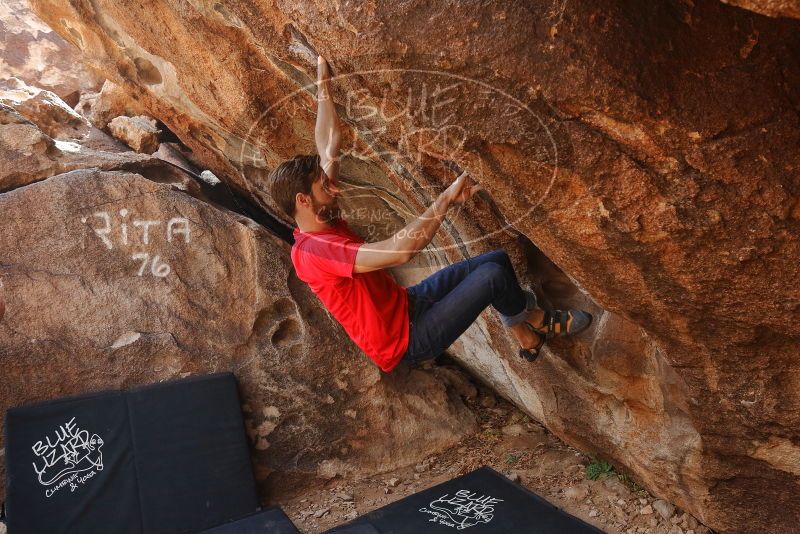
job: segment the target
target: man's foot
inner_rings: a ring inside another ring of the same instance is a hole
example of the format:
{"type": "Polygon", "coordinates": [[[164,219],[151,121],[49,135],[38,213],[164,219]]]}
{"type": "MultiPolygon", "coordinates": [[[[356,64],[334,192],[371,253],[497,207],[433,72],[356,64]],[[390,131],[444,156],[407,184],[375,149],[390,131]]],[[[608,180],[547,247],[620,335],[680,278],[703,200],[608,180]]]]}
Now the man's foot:
{"type": "Polygon", "coordinates": [[[545,335],[539,332],[545,316],[543,310],[536,308],[529,313],[525,321],[517,325],[511,327],[520,345],[519,356],[529,361],[534,361],[538,356],[540,351],[546,340],[545,335]]]}
{"type": "Polygon", "coordinates": [[[543,334],[548,339],[558,336],[565,336],[574,335],[583,331],[589,327],[593,318],[591,314],[581,310],[570,309],[564,310],[544,311],[542,322],[540,326],[535,326],[538,333],[543,334]]]}
{"type": "Polygon", "coordinates": [[[592,315],[587,312],[579,310],[556,310],[552,312],[546,311],[537,308],[532,310],[526,320],[512,328],[520,344],[519,355],[529,361],[533,361],[537,358],[542,347],[547,340],[557,336],[564,336],[573,335],[583,331],[592,323],[592,315]]]}

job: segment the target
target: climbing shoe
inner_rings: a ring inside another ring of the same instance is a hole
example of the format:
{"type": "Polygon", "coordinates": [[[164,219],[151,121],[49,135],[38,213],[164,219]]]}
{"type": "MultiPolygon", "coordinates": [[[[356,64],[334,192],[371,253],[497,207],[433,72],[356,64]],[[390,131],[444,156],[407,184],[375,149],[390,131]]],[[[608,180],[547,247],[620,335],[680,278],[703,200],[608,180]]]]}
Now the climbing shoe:
{"type": "Polygon", "coordinates": [[[585,330],[590,326],[593,317],[590,313],[580,310],[571,309],[565,310],[544,311],[544,317],[542,327],[532,327],[536,332],[542,335],[548,340],[558,336],[563,337],[577,334],[585,330]]]}
{"type": "Polygon", "coordinates": [[[536,335],[540,340],[538,344],[534,347],[528,348],[519,348],[519,356],[527,361],[532,362],[538,358],[540,351],[546,341],[546,336],[541,333],[529,322],[525,321],[523,324],[536,335]]]}

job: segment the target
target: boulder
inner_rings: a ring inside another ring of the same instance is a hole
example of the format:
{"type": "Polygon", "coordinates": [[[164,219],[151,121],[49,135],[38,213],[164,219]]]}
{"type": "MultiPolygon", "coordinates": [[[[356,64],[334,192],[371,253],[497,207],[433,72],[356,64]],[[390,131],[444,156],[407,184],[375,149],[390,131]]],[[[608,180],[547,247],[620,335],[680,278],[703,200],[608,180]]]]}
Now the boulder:
{"type": "Polygon", "coordinates": [[[485,382],[572,445],[611,460],[659,496],[679,505],[719,532],[790,532],[800,520],[800,488],[796,463],[800,438],[800,395],[797,388],[800,296],[799,119],[800,69],[794,53],[800,46],[800,21],[770,18],[716,1],[619,3],[596,1],[543,4],[504,2],[451,9],[418,0],[402,3],[270,3],[253,0],[213,3],[164,1],[155,6],[125,0],[32,0],[34,8],[59,34],[83,43],[85,57],[191,148],[198,161],[236,191],[278,214],[264,187],[269,170],[291,155],[313,152],[315,55],[329,57],[335,77],[332,95],[345,122],[342,207],[354,226],[370,241],[386,237],[419,214],[454,177],[452,162],[471,171],[487,193],[450,217],[431,248],[395,274],[409,284],[446,264],[499,246],[508,249],[521,278],[548,306],[587,308],[595,314],[595,327],[575,340],[554,340],[535,365],[519,360],[513,339],[489,310],[452,348],[453,356],[485,382]]]}
{"type": "Polygon", "coordinates": [[[82,92],[97,91],[103,82],[102,77],[82,63],[79,47],[67,42],[32,13],[26,0],[4,0],[0,12],[0,79],[15,77],[22,79],[27,83],[53,92],[72,106],[76,105],[82,92]]]}
{"type": "Polygon", "coordinates": [[[665,521],[670,520],[675,513],[675,507],[670,503],[661,499],[658,499],[653,502],[652,506],[659,514],[665,521]]]}
{"type": "MultiPolygon", "coordinates": [[[[89,167],[111,170],[137,164],[142,168],[161,168],[167,173],[171,172],[157,160],[149,156],[128,151],[101,132],[93,129],[83,138],[67,140],[54,139],[45,133],[35,124],[21,115],[11,107],[0,103],[0,191],[5,191],[32,183],[63,172],[89,167]]],[[[69,126],[62,129],[57,119],[40,113],[33,117],[50,126],[52,130],[69,130],[69,126]]],[[[0,90],[0,101],[2,101],[4,92],[0,90]]]]}
{"type": "Polygon", "coordinates": [[[89,391],[131,386],[209,372],[232,371],[240,382],[246,426],[253,445],[256,474],[266,501],[271,486],[313,477],[379,471],[418,463],[431,454],[450,446],[477,428],[475,418],[454,393],[428,373],[407,369],[386,376],[365,360],[308,289],[293,275],[287,244],[274,237],[251,220],[189,196],[179,180],[156,182],[131,169],[125,171],[75,170],[0,195],[0,210],[14,229],[0,233],[3,260],[0,268],[6,312],[0,324],[0,415],[12,406],[89,391]]]}
{"type": "Polygon", "coordinates": [[[796,0],[722,0],[723,2],[765,15],[773,17],[788,17],[800,19],[800,1],[796,0]]]}
{"type": "Polygon", "coordinates": [[[10,107],[0,104],[0,172],[0,190],[8,189],[29,183],[58,172],[53,169],[56,160],[61,151],[56,148],[53,140],[32,123],[17,113],[10,107]]]}
{"type": "Polygon", "coordinates": [[[54,93],[36,87],[30,86],[15,77],[0,82],[0,103],[11,107],[35,124],[45,133],[55,139],[67,140],[84,138],[90,131],[90,123],[70,107],[54,93]]]}
{"type": "Polygon", "coordinates": [[[86,92],[81,95],[80,101],[74,109],[85,117],[95,127],[99,129],[105,129],[111,120],[119,116],[127,116],[132,117],[147,114],[141,105],[130,97],[120,86],[106,80],[99,93],[86,92]]]}
{"type": "Polygon", "coordinates": [[[143,116],[130,117],[124,116],[119,116],[111,120],[108,125],[109,130],[114,137],[123,142],[137,152],[151,154],[158,150],[160,130],[156,126],[156,120],[143,116]]]}
{"type": "Polygon", "coordinates": [[[174,166],[187,168],[187,164],[178,161],[175,152],[167,150],[155,157],[130,151],[127,147],[88,123],[86,119],[77,114],[53,93],[29,86],[20,80],[13,78],[0,83],[0,191],[5,191],[72,170],[87,168],[96,168],[104,170],[120,170],[134,167],[140,172],[147,172],[149,178],[158,179],[156,175],[179,181],[194,194],[199,194],[200,188],[188,175],[180,173],[160,160],[171,161],[174,166]]]}

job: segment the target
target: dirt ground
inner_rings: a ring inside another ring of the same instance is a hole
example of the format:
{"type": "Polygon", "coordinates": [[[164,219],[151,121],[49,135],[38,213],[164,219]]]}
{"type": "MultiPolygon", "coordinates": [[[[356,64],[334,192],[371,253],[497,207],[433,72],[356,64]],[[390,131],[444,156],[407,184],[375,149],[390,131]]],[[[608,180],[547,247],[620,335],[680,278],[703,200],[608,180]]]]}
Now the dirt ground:
{"type": "Polygon", "coordinates": [[[695,518],[656,498],[630,480],[614,472],[593,480],[586,479],[586,467],[592,460],[561,441],[512,405],[470,379],[458,367],[436,366],[435,372],[459,383],[458,388],[466,402],[479,418],[482,428],[450,449],[428,458],[418,465],[363,478],[336,478],[300,496],[277,502],[303,533],[319,533],[404,497],[469,472],[483,465],[487,465],[517,481],[553,504],[610,534],[710,534],[710,530],[699,524],[695,518]]]}

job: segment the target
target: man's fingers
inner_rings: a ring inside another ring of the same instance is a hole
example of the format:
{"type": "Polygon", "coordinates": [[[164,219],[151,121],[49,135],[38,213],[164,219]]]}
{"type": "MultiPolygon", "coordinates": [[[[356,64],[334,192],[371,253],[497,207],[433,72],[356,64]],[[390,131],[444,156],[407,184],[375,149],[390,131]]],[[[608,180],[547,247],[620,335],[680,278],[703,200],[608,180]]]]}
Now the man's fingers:
{"type": "Polygon", "coordinates": [[[463,186],[471,181],[470,174],[469,176],[468,172],[464,171],[453,181],[459,185],[455,186],[460,190],[464,187],[463,186]]]}
{"type": "Polygon", "coordinates": [[[482,189],[483,188],[479,185],[473,185],[467,190],[466,191],[466,198],[472,198],[476,193],[482,189]]]}
{"type": "Polygon", "coordinates": [[[465,186],[467,182],[467,176],[465,175],[460,176],[454,181],[452,186],[454,190],[454,196],[460,196],[463,192],[465,190],[465,186]]]}
{"type": "Polygon", "coordinates": [[[468,171],[463,171],[453,182],[449,187],[448,191],[453,202],[462,203],[470,198],[479,191],[483,190],[483,187],[479,184],[475,184],[471,176],[468,171]]]}
{"type": "Polygon", "coordinates": [[[330,80],[332,74],[330,65],[328,61],[320,55],[318,57],[318,72],[317,77],[319,82],[330,80]]]}
{"type": "Polygon", "coordinates": [[[477,184],[473,185],[466,189],[462,189],[460,193],[457,196],[457,202],[462,203],[472,198],[477,192],[484,190],[483,186],[477,184]]]}
{"type": "Polygon", "coordinates": [[[318,71],[317,75],[318,81],[323,81],[329,77],[329,71],[327,62],[320,54],[318,57],[318,71]]]}
{"type": "Polygon", "coordinates": [[[328,93],[330,76],[327,61],[322,56],[318,56],[318,78],[316,83],[317,89],[317,101],[323,101],[328,99],[330,95],[328,93]]]}

